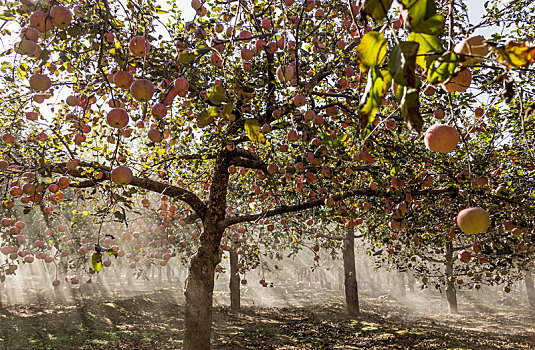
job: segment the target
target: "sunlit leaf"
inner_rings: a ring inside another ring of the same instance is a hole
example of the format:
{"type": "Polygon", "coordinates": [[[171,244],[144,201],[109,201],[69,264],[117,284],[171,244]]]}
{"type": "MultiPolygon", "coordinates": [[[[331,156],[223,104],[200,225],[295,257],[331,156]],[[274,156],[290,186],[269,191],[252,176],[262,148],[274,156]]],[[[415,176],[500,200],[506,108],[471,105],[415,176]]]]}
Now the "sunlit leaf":
{"type": "Polygon", "coordinates": [[[427,78],[430,83],[441,83],[449,79],[453,75],[458,64],[458,59],[455,53],[450,51],[445,53],[432,63],[429,67],[427,75],[427,78]]]}
{"type": "Polygon", "coordinates": [[[374,67],[369,71],[366,88],[363,97],[359,106],[359,114],[360,124],[363,129],[370,123],[371,123],[382,105],[382,99],[391,83],[391,77],[387,70],[380,71],[378,67],[374,67]]]}
{"type": "Polygon", "coordinates": [[[387,42],[384,37],[382,33],[375,31],[370,31],[363,36],[361,42],[357,48],[356,53],[358,57],[360,62],[361,67],[365,72],[367,68],[377,66],[381,64],[387,52],[387,42]]]}
{"type": "Polygon", "coordinates": [[[434,35],[422,33],[413,33],[415,32],[409,34],[408,40],[419,44],[416,62],[419,66],[423,68],[427,68],[440,54],[444,52],[442,45],[439,38],[434,35]]]}
{"type": "Polygon", "coordinates": [[[509,42],[507,45],[493,48],[499,55],[499,60],[503,63],[509,66],[516,67],[527,67],[535,62],[535,43],[531,41],[525,41],[523,42],[509,42]]]}
{"type": "Polygon", "coordinates": [[[208,94],[208,100],[214,105],[218,106],[222,104],[226,99],[226,91],[224,87],[220,85],[214,85],[212,89],[208,94]]]}
{"type": "Polygon", "coordinates": [[[234,108],[235,107],[233,103],[227,103],[223,108],[221,112],[221,117],[226,118],[233,112],[234,108]]]}
{"type": "Polygon", "coordinates": [[[394,0],[365,0],[362,6],[363,12],[371,16],[376,22],[381,21],[386,15],[393,1],[394,0]]]}
{"type": "Polygon", "coordinates": [[[99,272],[102,268],[102,257],[101,253],[93,253],[91,260],[91,265],[93,269],[97,272],[99,272]]]}
{"type": "Polygon", "coordinates": [[[247,135],[251,141],[264,144],[265,142],[266,144],[266,139],[262,132],[261,133],[261,128],[258,121],[255,119],[247,119],[244,124],[244,128],[247,134],[247,135]]]}
{"type": "Polygon", "coordinates": [[[178,58],[178,62],[182,64],[186,64],[190,63],[198,57],[202,56],[203,55],[210,51],[210,48],[203,47],[193,50],[187,50],[180,52],[178,58]]]}
{"type": "Polygon", "coordinates": [[[406,27],[412,32],[424,33],[436,35],[441,34],[444,30],[445,19],[442,15],[437,13],[437,7],[434,0],[400,0],[403,8],[402,13],[406,27]]]}

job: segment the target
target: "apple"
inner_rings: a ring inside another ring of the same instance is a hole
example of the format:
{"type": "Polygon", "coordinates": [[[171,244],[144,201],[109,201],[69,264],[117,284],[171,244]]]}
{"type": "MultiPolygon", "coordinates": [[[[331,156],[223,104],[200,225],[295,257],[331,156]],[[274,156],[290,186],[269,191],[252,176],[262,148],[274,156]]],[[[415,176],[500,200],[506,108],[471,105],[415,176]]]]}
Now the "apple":
{"type": "Polygon", "coordinates": [[[66,29],[71,23],[72,19],[72,15],[69,9],[66,8],[62,6],[56,6],[58,5],[51,7],[50,14],[51,20],[53,25],[60,29],[66,29]]]}
{"type": "Polygon", "coordinates": [[[133,177],[133,173],[131,169],[129,167],[125,166],[119,166],[114,168],[111,172],[110,177],[111,177],[111,181],[118,185],[126,185],[130,183],[132,181],[133,177]]]}
{"type": "Polygon", "coordinates": [[[442,109],[437,109],[433,112],[433,116],[438,119],[443,119],[445,116],[445,111],[442,109]]]}
{"type": "Polygon", "coordinates": [[[60,281],[56,279],[57,280],[53,280],[52,283],[53,286],[56,287],[60,285],[60,281]]]}
{"type": "Polygon", "coordinates": [[[80,99],[75,96],[71,95],[67,97],[66,100],[67,105],[71,106],[72,107],[78,106],[80,102],[80,99]]]}
{"type": "Polygon", "coordinates": [[[113,76],[113,83],[118,87],[125,90],[128,90],[132,84],[133,80],[133,76],[130,72],[126,71],[117,71],[113,76]]]}
{"type": "Polygon", "coordinates": [[[39,73],[35,73],[37,74],[34,74],[30,77],[29,82],[31,88],[37,91],[43,92],[48,90],[51,86],[51,81],[49,77],[45,75],[39,73]]]}
{"type": "Polygon", "coordinates": [[[133,97],[137,100],[141,102],[146,102],[150,100],[154,94],[155,90],[154,84],[150,81],[145,79],[138,79],[133,82],[130,87],[130,91],[133,97]]]}
{"type": "Polygon", "coordinates": [[[294,142],[298,141],[299,137],[299,136],[296,130],[292,130],[287,134],[287,138],[289,142],[294,142]]]}
{"type": "Polygon", "coordinates": [[[435,124],[430,127],[427,130],[424,137],[424,142],[427,148],[433,152],[448,153],[455,149],[460,139],[460,135],[455,127],[442,124],[435,124]]]}
{"type": "Polygon", "coordinates": [[[135,56],[139,57],[143,57],[149,53],[150,49],[150,44],[148,40],[144,37],[142,36],[136,36],[131,39],[129,43],[129,48],[131,53],[135,56]]]}
{"type": "Polygon", "coordinates": [[[279,168],[276,164],[270,164],[267,166],[267,170],[269,174],[273,174],[277,172],[278,172],[279,168]]]}
{"type": "Polygon", "coordinates": [[[481,252],[482,249],[480,244],[473,244],[471,248],[474,252],[481,252]]]}
{"type": "MultiPolygon", "coordinates": [[[[124,104],[121,100],[117,99],[110,99],[108,102],[108,106],[112,108],[124,108],[124,104]]],[[[129,87],[128,88],[129,90],[129,87]]]]}
{"type": "Polygon", "coordinates": [[[14,48],[15,52],[19,53],[23,55],[28,55],[28,56],[35,52],[37,46],[36,42],[33,41],[28,39],[24,39],[17,43],[16,43],[14,48]]]}
{"type": "Polygon", "coordinates": [[[469,69],[463,68],[446,82],[441,84],[441,86],[445,91],[449,93],[456,92],[462,92],[466,91],[471,84],[472,79],[472,75],[469,69]]]}
{"type": "Polygon", "coordinates": [[[480,64],[489,53],[489,49],[484,37],[480,35],[477,35],[466,38],[457,44],[454,48],[454,52],[461,55],[462,59],[460,63],[463,67],[472,66],[480,64]]]}
{"type": "Polygon", "coordinates": [[[25,39],[30,40],[34,42],[37,42],[39,39],[39,32],[35,29],[30,27],[26,27],[22,29],[19,35],[21,39],[25,39]]]}
{"type": "Polygon", "coordinates": [[[7,144],[13,144],[15,141],[15,137],[13,135],[9,134],[3,134],[2,136],[2,140],[7,144]]]}
{"type": "Polygon", "coordinates": [[[189,87],[189,83],[188,80],[182,77],[178,77],[174,82],[174,85],[175,87],[178,91],[180,96],[184,97],[188,91],[189,87]]]}
{"type": "Polygon", "coordinates": [[[153,116],[158,120],[163,119],[167,114],[167,106],[164,104],[160,103],[156,103],[152,108],[151,111],[153,116]]]}
{"type": "Polygon", "coordinates": [[[286,82],[291,81],[294,76],[294,68],[291,66],[279,66],[276,71],[276,73],[277,77],[280,82],[286,82]]]}
{"type": "Polygon", "coordinates": [[[69,170],[76,170],[78,166],[78,162],[76,160],[72,160],[72,159],[68,161],[67,160],[66,167],[69,170]]]}
{"type": "Polygon", "coordinates": [[[490,225],[490,220],[488,212],[486,210],[479,207],[474,207],[462,210],[459,212],[456,219],[458,227],[466,234],[473,234],[482,233],[486,231],[490,225]]]}
{"type": "Polygon", "coordinates": [[[220,54],[216,52],[214,52],[211,56],[211,64],[216,67],[220,67],[222,64],[222,59],[220,54]]]}
{"type": "Polygon", "coordinates": [[[469,251],[465,250],[461,250],[458,254],[458,259],[463,262],[466,263],[468,263],[471,259],[471,254],[469,251]]]}
{"type": "Polygon", "coordinates": [[[198,11],[200,8],[201,10],[202,4],[200,0],[192,0],[191,3],[191,7],[196,11],[198,11]]]}
{"type": "Polygon", "coordinates": [[[45,13],[41,11],[35,11],[30,15],[29,22],[29,26],[34,28],[38,30],[40,33],[44,33],[47,31],[51,30],[53,28],[52,19],[45,13]]]}
{"type": "Polygon", "coordinates": [[[254,54],[252,50],[247,48],[243,48],[241,51],[241,55],[242,59],[247,60],[251,60],[254,56],[254,54]]]}
{"type": "Polygon", "coordinates": [[[155,129],[150,129],[147,135],[149,139],[153,142],[158,143],[162,141],[163,137],[162,133],[159,130],[155,129]]]}
{"type": "Polygon", "coordinates": [[[108,112],[107,117],[107,122],[111,127],[120,129],[125,127],[128,124],[129,120],[129,116],[127,112],[123,109],[121,108],[113,108],[108,112]]]}

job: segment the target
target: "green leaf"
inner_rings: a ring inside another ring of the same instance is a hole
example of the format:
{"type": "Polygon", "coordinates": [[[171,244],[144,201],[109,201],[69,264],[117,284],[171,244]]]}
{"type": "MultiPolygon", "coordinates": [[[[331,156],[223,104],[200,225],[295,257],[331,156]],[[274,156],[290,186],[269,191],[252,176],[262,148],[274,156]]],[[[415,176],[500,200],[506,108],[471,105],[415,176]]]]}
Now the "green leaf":
{"type": "Polygon", "coordinates": [[[415,42],[410,41],[408,42],[401,42],[393,48],[388,60],[388,69],[390,74],[395,82],[400,85],[414,87],[416,83],[415,71],[416,67],[416,60],[419,44],[415,42]]]}
{"type": "Polygon", "coordinates": [[[11,12],[5,11],[1,14],[0,15],[0,19],[7,21],[14,20],[15,18],[15,17],[11,12]]]}
{"type": "Polygon", "coordinates": [[[422,33],[413,33],[415,32],[409,34],[408,40],[419,44],[416,62],[419,66],[425,69],[444,52],[444,50],[438,37],[434,35],[422,33]]]}
{"type": "Polygon", "coordinates": [[[393,0],[364,0],[362,7],[363,11],[374,19],[375,23],[381,21],[385,16],[392,4],[393,0]]]}
{"type": "Polygon", "coordinates": [[[255,119],[247,119],[244,124],[244,128],[250,140],[254,142],[259,143],[265,144],[266,142],[266,138],[260,130],[261,128],[258,121],[255,119]]]}
{"type": "Polygon", "coordinates": [[[207,113],[207,111],[203,111],[197,118],[197,125],[199,128],[203,128],[211,124],[214,120],[213,112],[212,114],[210,111],[210,109],[207,113]]]}
{"type": "Polygon", "coordinates": [[[364,35],[361,41],[357,48],[356,53],[359,59],[361,67],[361,70],[366,71],[370,67],[374,67],[380,65],[387,53],[387,42],[384,37],[382,33],[375,31],[370,31],[364,35]]]}
{"type": "Polygon", "coordinates": [[[110,249],[110,250],[107,251],[108,255],[118,257],[118,252],[110,249]]]}
{"type": "Polygon", "coordinates": [[[234,103],[227,103],[223,108],[221,112],[221,117],[226,118],[233,112],[234,108],[235,108],[234,103]]]}
{"type": "Polygon", "coordinates": [[[226,99],[226,91],[224,87],[220,85],[214,85],[212,89],[208,94],[208,100],[214,105],[218,106],[222,104],[226,99]]]}
{"type": "Polygon", "coordinates": [[[439,35],[444,32],[445,20],[444,16],[440,14],[436,14],[431,17],[427,19],[420,23],[416,24],[413,30],[415,32],[427,33],[434,35],[439,35]]]}
{"type": "Polygon", "coordinates": [[[203,47],[193,50],[187,50],[180,52],[178,58],[178,62],[182,64],[186,64],[190,63],[198,57],[203,55],[205,54],[211,50],[210,48],[203,47]]]}
{"type": "Polygon", "coordinates": [[[97,272],[99,272],[102,268],[102,255],[99,253],[94,253],[92,256],[91,261],[91,265],[93,269],[97,272]]]}
{"type": "Polygon", "coordinates": [[[22,66],[17,67],[17,77],[22,80],[26,79],[28,76],[28,74],[25,68],[21,65],[22,66]]]}
{"type": "Polygon", "coordinates": [[[402,115],[405,122],[409,128],[414,130],[420,133],[422,129],[423,125],[423,119],[420,113],[419,90],[419,83],[416,88],[412,87],[403,87],[400,105],[402,115]]]}
{"type": "Polygon", "coordinates": [[[207,112],[208,117],[211,118],[216,118],[219,114],[219,108],[216,106],[212,106],[214,107],[209,108],[207,112]]]}
{"type": "Polygon", "coordinates": [[[362,130],[372,121],[382,105],[382,99],[391,83],[391,77],[387,70],[380,71],[378,67],[374,67],[369,71],[366,88],[363,97],[359,106],[359,117],[362,130]]]}
{"type": "Polygon", "coordinates": [[[442,33],[444,30],[444,26],[445,22],[444,17],[436,12],[437,8],[434,0],[400,0],[403,7],[402,14],[406,27],[412,32],[424,33],[437,35],[442,33]]]}
{"type": "Polygon", "coordinates": [[[454,73],[458,63],[457,55],[453,52],[446,52],[431,64],[428,70],[427,77],[428,81],[433,84],[437,83],[441,83],[449,79],[454,73]]]}

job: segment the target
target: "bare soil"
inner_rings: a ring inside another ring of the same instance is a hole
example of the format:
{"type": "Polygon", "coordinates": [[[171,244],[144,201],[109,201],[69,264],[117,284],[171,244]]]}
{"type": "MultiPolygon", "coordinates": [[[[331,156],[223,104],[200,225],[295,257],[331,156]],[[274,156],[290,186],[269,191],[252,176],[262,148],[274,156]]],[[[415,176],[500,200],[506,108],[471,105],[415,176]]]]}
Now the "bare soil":
{"type": "MultiPolygon", "coordinates": [[[[304,289],[285,296],[271,295],[269,301],[257,299],[252,293],[244,295],[245,306],[241,312],[230,311],[222,302],[228,299],[228,293],[217,292],[214,313],[213,349],[458,349],[535,349],[535,314],[529,311],[524,303],[513,299],[500,305],[489,306],[468,296],[461,302],[462,312],[456,316],[445,313],[445,302],[439,295],[435,299],[412,297],[401,302],[387,295],[361,295],[361,315],[357,317],[346,316],[342,292],[314,289],[304,289]],[[415,311],[406,306],[408,302],[418,305],[415,311]]],[[[0,312],[0,349],[174,349],[180,349],[183,335],[183,294],[181,290],[165,288],[141,293],[98,293],[78,299],[76,305],[67,306],[48,303],[37,305],[15,305],[4,307],[0,312]]]]}

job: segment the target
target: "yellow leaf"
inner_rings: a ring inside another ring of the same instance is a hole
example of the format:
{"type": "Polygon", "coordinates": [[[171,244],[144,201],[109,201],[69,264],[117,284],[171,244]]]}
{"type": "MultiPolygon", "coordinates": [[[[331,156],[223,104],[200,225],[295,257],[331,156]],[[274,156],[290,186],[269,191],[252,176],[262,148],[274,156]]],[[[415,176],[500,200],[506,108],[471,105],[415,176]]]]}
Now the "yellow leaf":
{"type": "Polygon", "coordinates": [[[382,33],[375,31],[370,31],[364,35],[356,51],[358,57],[360,62],[361,70],[366,71],[370,67],[378,66],[381,65],[387,53],[387,42],[382,33]]]}
{"type": "Polygon", "coordinates": [[[494,49],[499,55],[499,60],[506,65],[516,67],[516,68],[529,66],[535,62],[535,43],[526,41],[524,42],[510,42],[506,45],[502,47],[495,47],[494,49]]]}
{"type": "Polygon", "coordinates": [[[260,128],[261,130],[259,123],[256,119],[247,119],[245,122],[244,127],[247,134],[250,140],[254,142],[265,144],[266,140],[265,136],[261,133],[260,128]]]}

